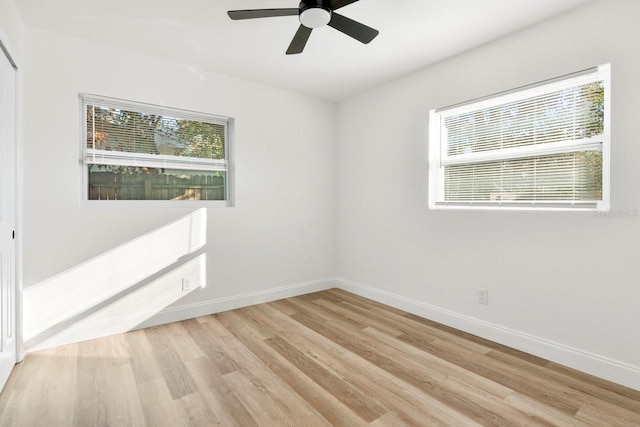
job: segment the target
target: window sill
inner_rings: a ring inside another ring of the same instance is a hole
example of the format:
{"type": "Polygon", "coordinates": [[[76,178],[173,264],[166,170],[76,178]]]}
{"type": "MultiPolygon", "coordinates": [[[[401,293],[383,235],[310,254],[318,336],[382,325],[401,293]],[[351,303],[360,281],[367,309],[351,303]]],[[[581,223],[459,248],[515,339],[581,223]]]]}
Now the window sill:
{"type": "Polygon", "coordinates": [[[83,200],[79,203],[81,208],[217,208],[234,207],[234,204],[229,200],[187,201],[155,200],[83,200]]]}

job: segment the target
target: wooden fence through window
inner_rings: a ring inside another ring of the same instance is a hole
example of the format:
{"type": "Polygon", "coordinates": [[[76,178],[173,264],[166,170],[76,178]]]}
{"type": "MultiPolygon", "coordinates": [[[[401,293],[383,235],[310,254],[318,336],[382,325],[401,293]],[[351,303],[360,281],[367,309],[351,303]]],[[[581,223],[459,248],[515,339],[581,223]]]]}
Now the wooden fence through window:
{"type": "Polygon", "coordinates": [[[89,177],[89,200],[225,200],[224,177],[220,176],[200,175],[178,176],[174,175],[101,172],[90,172],[89,177]]]}

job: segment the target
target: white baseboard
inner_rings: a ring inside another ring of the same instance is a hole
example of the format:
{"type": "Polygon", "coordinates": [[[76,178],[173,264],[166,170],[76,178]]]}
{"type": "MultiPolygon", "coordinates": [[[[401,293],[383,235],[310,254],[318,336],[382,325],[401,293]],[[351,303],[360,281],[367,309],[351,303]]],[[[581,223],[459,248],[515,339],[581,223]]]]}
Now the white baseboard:
{"type": "Polygon", "coordinates": [[[163,310],[152,318],[139,325],[138,329],[189,319],[197,317],[231,310],[306,294],[334,288],[335,284],[335,278],[327,278],[318,280],[253,292],[186,305],[163,310]]]}
{"type": "Polygon", "coordinates": [[[537,356],[607,380],[635,389],[640,391],[640,367],[631,365],[538,337],[468,316],[389,292],[381,290],[342,278],[335,278],[336,287],[352,293],[408,312],[484,338],[537,356]]]}
{"type": "MultiPolygon", "coordinates": [[[[104,315],[94,317],[90,316],[64,328],[50,329],[35,336],[26,342],[27,351],[34,351],[107,336],[126,332],[134,330],[184,320],[206,315],[315,292],[335,287],[335,282],[333,278],[311,281],[232,296],[165,308],[156,311],[134,312],[119,311],[108,312],[104,315]]],[[[142,302],[138,304],[129,304],[128,307],[137,307],[144,306],[142,302]]]]}

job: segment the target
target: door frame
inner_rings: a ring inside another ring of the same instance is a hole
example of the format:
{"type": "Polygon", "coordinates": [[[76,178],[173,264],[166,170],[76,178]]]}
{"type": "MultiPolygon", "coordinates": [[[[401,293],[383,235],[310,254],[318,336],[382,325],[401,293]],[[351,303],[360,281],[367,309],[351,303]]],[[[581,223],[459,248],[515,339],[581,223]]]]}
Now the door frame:
{"type": "Polygon", "coordinates": [[[23,306],[22,302],[23,294],[23,184],[23,177],[22,112],[22,82],[21,61],[17,51],[11,44],[7,35],[0,25],[0,55],[5,55],[15,70],[16,98],[16,122],[15,126],[16,134],[16,145],[15,149],[16,157],[15,173],[16,199],[15,204],[16,210],[15,215],[16,227],[15,252],[15,325],[16,349],[16,362],[19,363],[24,359],[25,353],[22,330],[23,326],[23,306]]]}

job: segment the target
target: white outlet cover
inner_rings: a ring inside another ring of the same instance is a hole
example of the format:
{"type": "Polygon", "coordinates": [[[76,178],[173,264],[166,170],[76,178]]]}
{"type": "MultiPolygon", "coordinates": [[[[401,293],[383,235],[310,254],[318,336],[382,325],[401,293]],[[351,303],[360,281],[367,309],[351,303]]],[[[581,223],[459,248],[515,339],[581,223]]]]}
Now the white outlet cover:
{"type": "Polygon", "coordinates": [[[488,290],[486,289],[478,289],[478,302],[479,304],[488,305],[488,290]]]}

